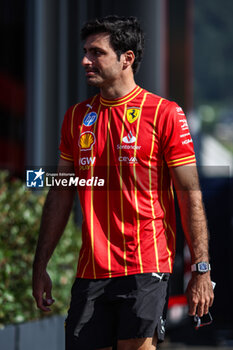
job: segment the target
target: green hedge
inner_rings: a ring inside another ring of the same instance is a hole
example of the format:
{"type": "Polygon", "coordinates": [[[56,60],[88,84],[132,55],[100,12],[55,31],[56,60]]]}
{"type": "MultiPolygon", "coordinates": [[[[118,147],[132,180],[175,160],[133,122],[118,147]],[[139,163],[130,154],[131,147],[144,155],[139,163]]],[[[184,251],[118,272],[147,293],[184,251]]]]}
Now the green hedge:
{"type": "MultiPolygon", "coordinates": [[[[7,172],[0,172],[0,326],[15,323],[41,318],[49,315],[41,312],[36,308],[31,289],[32,265],[37,239],[43,205],[47,192],[46,190],[38,192],[29,190],[21,180],[10,180],[7,172]]],[[[53,296],[56,301],[52,308],[52,313],[61,314],[65,314],[69,305],[70,295],[70,289],[75,276],[78,254],[81,243],[81,234],[74,222],[72,214],[65,231],[49,264],[48,269],[53,282],[53,296]]]]}

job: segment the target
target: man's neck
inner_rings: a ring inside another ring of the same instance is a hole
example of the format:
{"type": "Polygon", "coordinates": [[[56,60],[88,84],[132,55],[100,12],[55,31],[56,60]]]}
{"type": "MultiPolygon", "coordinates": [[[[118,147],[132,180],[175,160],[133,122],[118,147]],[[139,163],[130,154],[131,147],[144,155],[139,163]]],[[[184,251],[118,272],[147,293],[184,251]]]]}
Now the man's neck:
{"type": "Polygon", "coordinates": [[[101,87],[100,90],[101,95],[103,98],[110,99],[110,100],[120,98],[126,95],[132,91],[136,86],[136,84],[134,80],[133,79],[125,83],[124,83],[108,86],[110,87],[101,87]]]}

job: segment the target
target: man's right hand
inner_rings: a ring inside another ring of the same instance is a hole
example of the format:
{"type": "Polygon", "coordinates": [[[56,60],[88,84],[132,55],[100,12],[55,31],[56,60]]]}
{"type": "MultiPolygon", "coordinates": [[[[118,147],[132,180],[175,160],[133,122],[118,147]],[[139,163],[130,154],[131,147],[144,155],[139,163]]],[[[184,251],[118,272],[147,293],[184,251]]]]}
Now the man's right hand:
{"type": "MultiPolygon", "coordinates": [[[[77,190],[75,186],[67,188],[61,185],[59,186],[51,187],[46,199],[43,210],[39,234],[33,265],[33,290],[32,294],[36,300],[37,306],[39,309],[46,312],[51,311],[49,307],[54,303],[51,292],[52,290],[52,282],[46,270],[47,265],[51,256],[52,256],[54,250],[57,245],[66,225],[72,208],[74,197],[77,190]]],[[[72,162],[64,160],[60,158],[57,172],[63,174],[67,174],[67,176],[74,173],[74,166],[72,162]]]]}
{"type": "Polygon", "coordinates": [[[55,301],[52,297],[52,282],[49,275],[46,270],[44,272],[40,273],[39,273],[35,271],[33,273],[33,292],[32,294],[36,301],[37,305],[37,307],[41,310],[45,312],[48,312],[52,310],[49,308],[55,301]]]}

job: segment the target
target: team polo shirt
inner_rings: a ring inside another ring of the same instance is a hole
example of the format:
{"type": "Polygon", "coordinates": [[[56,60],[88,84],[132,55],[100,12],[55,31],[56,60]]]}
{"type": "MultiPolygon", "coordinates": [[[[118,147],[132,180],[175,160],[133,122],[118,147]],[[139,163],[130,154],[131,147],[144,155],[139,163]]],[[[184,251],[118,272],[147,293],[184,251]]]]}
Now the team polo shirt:
{"type": "Polygon", "coordinates": [[[121,98],[113,100],[107,100],[98,95],[68,109],[63,122],[60,148],[61,158],[74,163],[76,177],[86,180],[85,185],[77,185],[83,214],[82,233],[82,245],[79,256],[77,271],[77,277],[95,279],[150,272],[172,272],[176,245],[174,200],[172,183],[168,168],[195,163],[194,149],[186,118],[182,109],[176,104],[153,94],[137,86],[132,92],[121,98]]]}

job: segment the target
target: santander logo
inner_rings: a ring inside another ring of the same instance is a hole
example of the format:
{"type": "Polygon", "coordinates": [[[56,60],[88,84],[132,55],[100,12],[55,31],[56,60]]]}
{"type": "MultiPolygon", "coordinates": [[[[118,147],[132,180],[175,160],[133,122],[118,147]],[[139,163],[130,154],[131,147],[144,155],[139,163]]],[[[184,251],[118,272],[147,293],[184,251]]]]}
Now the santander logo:
{"type": "Polygon", "coordinates": [[[133,135],[131,131],[130,131],[127,136],[123,137],[122,141],[125,143],[129,144],[134,143],[135,143],[136,139],[135,135],[134,137],[133,135]]]}

